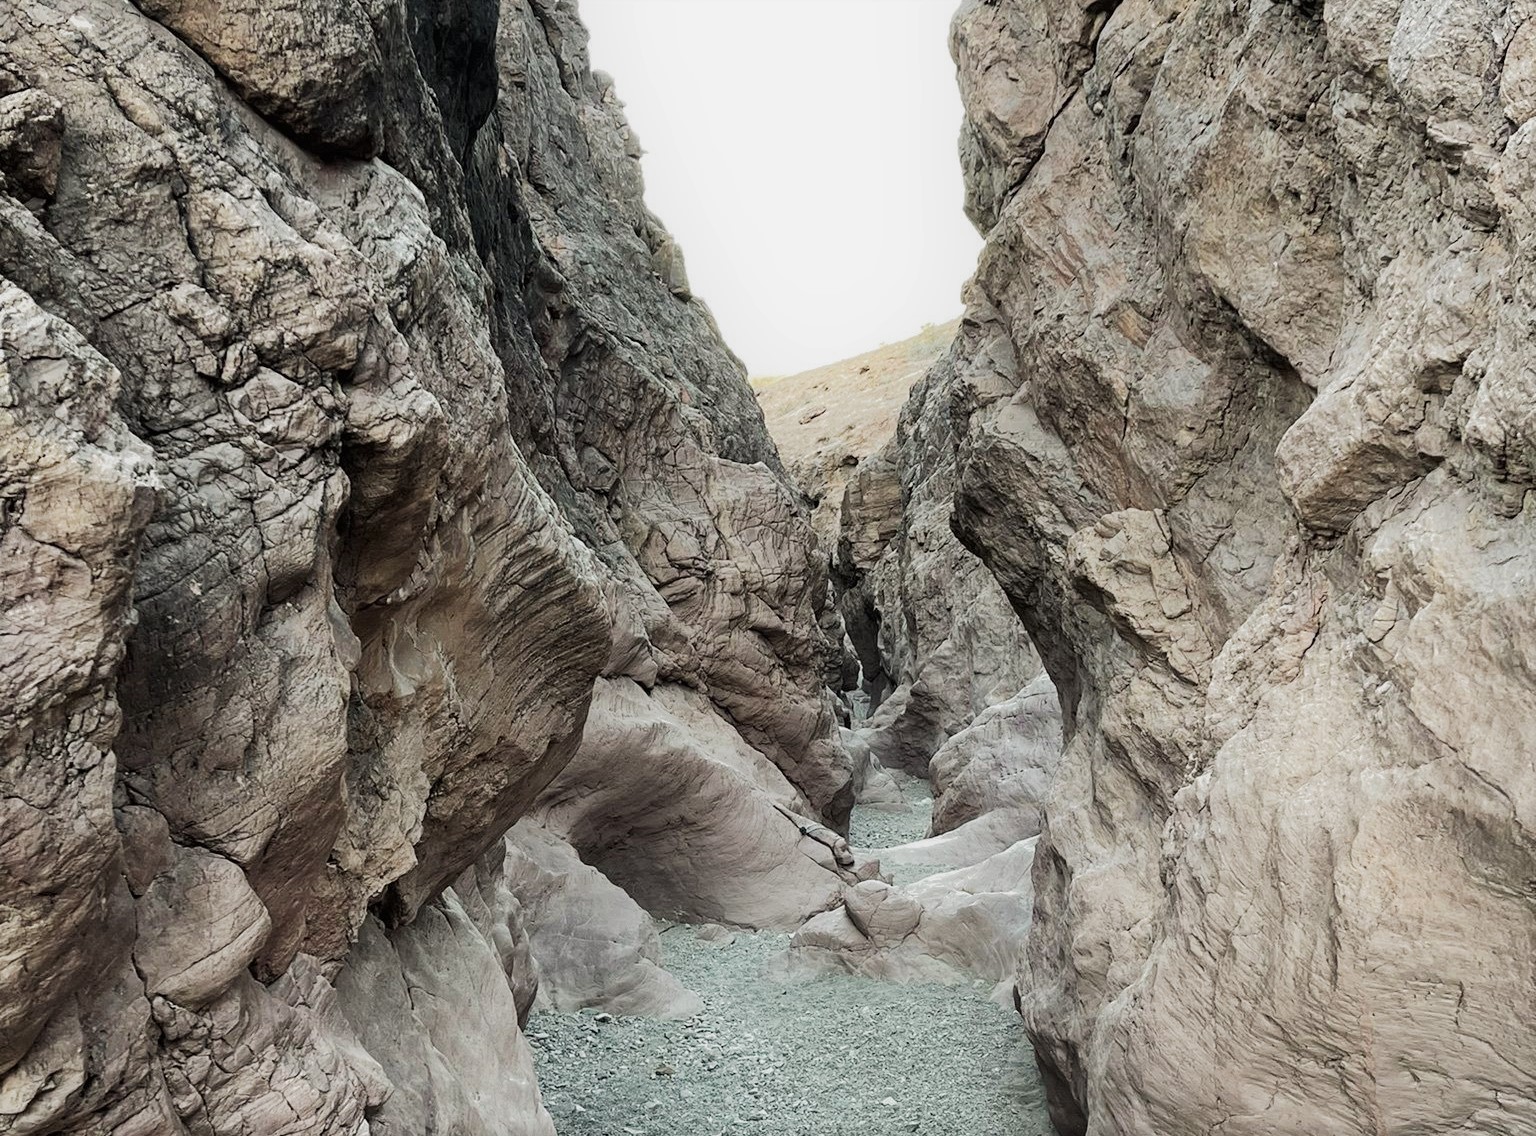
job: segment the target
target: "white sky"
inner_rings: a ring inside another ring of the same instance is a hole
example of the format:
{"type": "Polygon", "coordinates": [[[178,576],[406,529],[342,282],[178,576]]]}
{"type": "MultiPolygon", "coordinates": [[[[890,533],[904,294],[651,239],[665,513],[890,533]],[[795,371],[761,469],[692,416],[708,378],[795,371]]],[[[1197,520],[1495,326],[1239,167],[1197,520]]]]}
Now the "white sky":
{"type": "Polygon", "coordinates": [[[713,309],[727,341],[755,375],[797,372],[914,335],[925,323],[946,321],[961,312],[960,291],[982,244],[962,212],[963,190],[955,146],[962,113],[946,42],[948,22],[959,0],[581,0],[580,9],[591,32],[592,66],[611,73],[642,146],[648,204],[673,233],[684,251],[691,286],[713,309]]]}

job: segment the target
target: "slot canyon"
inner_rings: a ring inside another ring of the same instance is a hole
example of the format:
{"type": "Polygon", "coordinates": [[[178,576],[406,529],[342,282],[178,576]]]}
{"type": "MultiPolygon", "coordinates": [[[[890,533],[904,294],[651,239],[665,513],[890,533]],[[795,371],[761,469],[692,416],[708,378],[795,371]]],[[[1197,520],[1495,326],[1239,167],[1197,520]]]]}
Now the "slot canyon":
{"type": "Polygon", "coordinates": [[[807,373],[748,380],[643,190],[640,143],[572,0],[0,0],[0,1136],[897,1136],[1536,1136],[1536,99],[1536,9],[1523,0],[961,0],[948,41],[965,114],[958,150],[968,220],[986,240],[957,321],[807,373]]]}

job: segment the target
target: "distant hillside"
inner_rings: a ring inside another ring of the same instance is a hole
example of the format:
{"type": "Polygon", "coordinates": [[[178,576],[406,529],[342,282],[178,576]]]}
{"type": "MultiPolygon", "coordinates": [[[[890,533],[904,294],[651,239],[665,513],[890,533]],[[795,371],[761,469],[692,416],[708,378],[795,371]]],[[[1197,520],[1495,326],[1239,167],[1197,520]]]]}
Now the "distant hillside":
{"type": "Polygon", "coordinates": [[[850,472],[892,437],[909,389],[942,354],[956,334],[958,319],[943,324],[929,325],[912,338],[792,376],[755,378],[751,381],[783,460],[803,492],[819,503],[815,518],[816,530],[825,537],[836,523],[836,508],[850,472]]]}

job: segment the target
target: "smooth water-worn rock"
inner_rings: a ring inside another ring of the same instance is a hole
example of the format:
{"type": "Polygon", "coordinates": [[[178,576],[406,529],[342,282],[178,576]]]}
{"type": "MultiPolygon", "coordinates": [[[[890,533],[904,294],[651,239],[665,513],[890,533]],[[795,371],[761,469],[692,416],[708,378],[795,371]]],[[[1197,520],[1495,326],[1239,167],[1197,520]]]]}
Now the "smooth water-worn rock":
{"type": "Polygon", "coordinates": [[[968,117],[962,143],[971,214],[988,236],[942,396],[957,414],[957,531],[996,576],[1029,630],[1060,696],[1067,744],[1035,862],[1035,917],[1018,986],[1061,1131],[1106,1136],[1474,1131],[1509,1136],[1536,1130],[1532,984],[1531,825],[1536,563],[1529,504],[1536,453],[1532,429],[1530,12],[1468,4],[1242,4],[1129,0],[1110,7],[968,0],[953,27],[968,117]]]}
{"type": "Polygon", "coordinates": [[[376,1061],[388,1094],[369,1111],[368,1131],[388,1136],[440,1131],[491,1132],[509,1130],[530,1136],[552,1136],[554,1127],[542,1107],[527,1044],[519,1029],[520,1008],[494,940],[471,918],[453,889],[436,898],[411,925],[389,932],[373,919],[366,921],[337,981],[338,1006],[345,1025],[357,1041],[348,1051],[354,1063],[361,1057],[376,1061]]]}
{"type": "Polygon", "coordinates": [[[1041,675],[1014,697],[985,709],[969,726],[946,741],[930,760],[930,778],[935,798],[931,830],[934,835],[952,830],[989,812],[1002,809],[1034,814],[1034,820],[1026,822],[1018,839],[1036,835],[1061,753],[1061,721],[1058,699],[1048,676],[1041,675]]]}
{"type": "Polygon", "coordinates": [[[630,679],[600,680],[581,752],[539,802],[537,818],[652,913],[665,917],[756,928],[791,929],[808,915],[834,904],[844,882],[830,850],[802,833],[795,819],[798,796],[780,771],[719,718],[706,698],[683,688],[659,685],[649,692],[630,679]]]}
{"type": "MultiPolygon", "coordinates": [[[[787,964],[791,974],[849,973],[898,982],[960,983],[983,979],[995,984],[994,997],[1012,1006],[1015,978],[1033,907],[1032,869],[1039,810],[1000,808],[943,836],[877,849],[882,866],[894,869],[891,875],[844,888],[841,905],[808,920],[791,936],[787,964]]],[[[932,802],[919,806],[926,817],[932,802]]]]}
{"type": "Polygon", "coordinates": [[[569,1013],[587,1009],[664,1019],[687,1018],[701,1009],[700,1000],[660,966],[660,943],[654,920],[625,892],[579,858],[575,850],[550,831],[524,819],[506,836],[505,890],[517,905],[518,922],[528,937],[528,962],[520,970],[533,972],[537,980],[536,1006],[569,1013]]]}
{"type": "Polygon", "coordinates": [[[316,1133],[548,1131],[516,1022],[530,1005],[539,935],[511,894],[503,835],[560,776],[609,773],[611,800],[722,744],[741,758],[725,779],[675,774],[667,807],[688,816],[726,805],[763,818],[761,842],[701,842],[636,841],[622,850],[629,879],[690,880],[728,917],[784,923],[822,907],[844,884],[836,866],[815,861],[774,803],[835,827],[846,823],[853,774],[824,681],[839,656],[826,573],[739,365],[690,291],[675,244],[643,204],[637,145],[607,77],[591,73],[574,5],[543,0],[221,2],[26,0],[0,8],[0,810],[0,991],[0,1131],[316,1133]],[[597,680],[659,705],[667,727],[618,737],[619,722],[588,714],[597,680]],[[718,899],[781,876],[796,887],[748,911],[718,899]]]}

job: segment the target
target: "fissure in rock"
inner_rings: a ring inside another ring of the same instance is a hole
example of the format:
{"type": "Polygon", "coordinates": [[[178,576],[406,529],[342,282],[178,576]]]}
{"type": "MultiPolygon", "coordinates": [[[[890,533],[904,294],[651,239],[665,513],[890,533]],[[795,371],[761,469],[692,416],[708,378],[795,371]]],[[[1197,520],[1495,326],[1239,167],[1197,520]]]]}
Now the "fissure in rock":
{"type": "Polygon", "coordinates": [[[10,0],[0,20],[0,1133],[402,1136],[637,1132],[1059,1133],[1110,1136],[1536,1132],[1533,859],[1536,391],[1530,344],[1536,41],[1520,8],[1262,4],[963,0],[953,25],[968,211],[987,238],[959,321],[816,372],[749,383],[642,193],[639,145],[570,0],[143,0],[10,0]]]}

